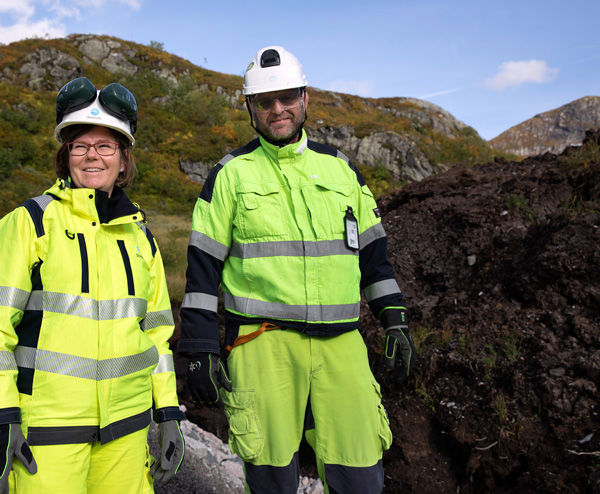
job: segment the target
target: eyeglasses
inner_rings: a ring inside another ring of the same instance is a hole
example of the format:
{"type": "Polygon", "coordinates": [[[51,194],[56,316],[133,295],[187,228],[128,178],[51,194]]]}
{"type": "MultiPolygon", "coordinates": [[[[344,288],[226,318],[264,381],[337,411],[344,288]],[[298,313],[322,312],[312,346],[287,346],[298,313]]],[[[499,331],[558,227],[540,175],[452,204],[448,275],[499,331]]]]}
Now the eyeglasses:
{"type": "MultiPolygon", "coordinates": [[[[57,125],[61,122],[66,114],[76,111],[90,105],[95,101],[98,91],[91,81],[85,77],[79,77],[69,82],[62,87],[58,93],[56,106],[57,116],[57,125]]],[[[120,84],[116,83],[111,83],[99,91],[99,101],[102,106],[108,113],[117,118],[129,121],[132,134],[135,133],[137,126],[137,104],[134,96],[129,90],[120,84]]]]}
{"type": "Polygon", "coordinates": [[[92,146],[98,154],[102,156],[111,156],[115,154],[119,146],[117,142],[109,142],[109,141],[92,144],[83,143],[83,142],[74,141],[67,143],[67,147],[69,151],[72,156],[83,156],[87,154],[92,146]]]}
{"type": "Polygon", "coordinates": [[[263,113],[273,110],[276,101],[278,100],[284,111],[295,107],[300,104],[301,100],[302,89],[300,87],[280,93],[275,97],[264,94],[259,94],[254,96],[251,100],[255,111],[263,113]]]}

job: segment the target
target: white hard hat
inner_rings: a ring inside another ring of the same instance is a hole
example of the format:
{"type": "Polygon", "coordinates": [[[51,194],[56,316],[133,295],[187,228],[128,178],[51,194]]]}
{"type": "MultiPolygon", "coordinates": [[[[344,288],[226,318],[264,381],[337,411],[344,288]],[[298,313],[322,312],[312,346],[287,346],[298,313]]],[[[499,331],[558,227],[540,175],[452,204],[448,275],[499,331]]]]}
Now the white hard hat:
{"type": "Polygon", "coordinates": [[[243,94],[247,96],[255,94],[301,87],[307,86],[307,82],[300,63],[294,55],[280,46],[268,46],[259,50],[248,66],[245,73],[244,78],[243,94]]]}
{"type": "Polygon", "coordinates": [[[58,142],[62,144],[61,135],[61,130],[69,125],[82,124],[96,125],[111,128],[125,135],[133,146],[135,142],[129,121],[118,118],[108,113],[100,103],[99,98],[100,91],[98,91],[96,98],[90,105],[72,112],[66,114],[54,130],[54,136],[58,142]]]}

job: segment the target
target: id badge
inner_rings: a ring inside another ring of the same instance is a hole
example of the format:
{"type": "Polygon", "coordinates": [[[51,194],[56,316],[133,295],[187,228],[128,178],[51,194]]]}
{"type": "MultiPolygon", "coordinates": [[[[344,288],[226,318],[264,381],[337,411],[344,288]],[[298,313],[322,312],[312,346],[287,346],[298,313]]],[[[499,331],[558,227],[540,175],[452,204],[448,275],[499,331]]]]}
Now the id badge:
{"type": "Polygon", "coordinates": [[[346,245],[349,249],[358,250],[359,247],[358,223],[353,213],[352,207],[348,206],[345,216],[345,239],[346,245]]]}

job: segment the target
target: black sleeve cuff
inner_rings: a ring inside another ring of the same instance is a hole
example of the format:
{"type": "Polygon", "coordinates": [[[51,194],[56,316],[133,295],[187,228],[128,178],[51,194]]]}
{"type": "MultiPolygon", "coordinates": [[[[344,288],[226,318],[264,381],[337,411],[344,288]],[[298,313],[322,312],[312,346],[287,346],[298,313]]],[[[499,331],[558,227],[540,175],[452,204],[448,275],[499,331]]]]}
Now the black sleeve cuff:
{"type": "Polygon", "coordinates": [[[403,307],[399,307],[393,308],[386,309],[382,312],[381,317],[381,322],[384,328],[396,327],[401,326],[407,326],[408,324],[406,314],[406,309],[403,307]]]}
{"type": "Polygon", "coordinates": [[[177,352],[181,355],[188,358],[195,354],[202,353],[212,353],[220,355],[220,349],[218,341],[210,339],[187,339],[181,338],[178,343],[177,352]]]}
{"type": "Polygon", "coordinates": [[[165,421],[176,420],[181,421],[186,419],[185,413],[181,411],[178,407],[164,407],[159,409],[153,410],[153,418],[156,423],[167,422],[165,421]]]}
{"type": "Polygon", "coordinates": [[[8,424],[13,423],[21,423],[21,415],[20,408],[16,407],[12,407],[10,408],[6,408],[0,409],[0,425],[8,424]]]}

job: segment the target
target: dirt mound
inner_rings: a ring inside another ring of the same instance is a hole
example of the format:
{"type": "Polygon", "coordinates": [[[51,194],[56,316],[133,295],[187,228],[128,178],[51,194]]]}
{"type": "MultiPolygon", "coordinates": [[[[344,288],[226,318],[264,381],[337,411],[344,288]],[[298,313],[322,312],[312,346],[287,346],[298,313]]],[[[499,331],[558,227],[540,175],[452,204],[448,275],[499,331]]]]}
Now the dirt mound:
{"type": "MultiPolygon", "coordinates": [[[[496,162],[474,167],[457,166],[445,173],[408,186],[381,201],[384,225],[389,237],[389,253],[406,296],[414,338],[419,341],[420,353],[414,378],[399,391],[390,387],[381,368],[376,373],[386,384],[384,395],[396,434],[393,449],[386,455],[389,492],[456,492],[456,486],[463,492],[600,492],[600,392],[600,186],[599,133],[589,133],[582,148],[570,148],[559,156],[547,154],[520,162],[496,162]]],[[[381,346],[372,323],[365,330],[375,363],[381,346]]]]}
{"type": "MultiPolygon", "coordinates": [[[[410,185],[379,202],[389,240],[389,253],[409,308],[411,331],[420,353],[413,377],[396,387],[382,366],[381,330],[364,305],[362,326],[376,377],[382,383],[385,404],[395,437],[392,447],[385,455],[386,492],[499,492],[600,493],[600,240],[600,132],[588,134],[582,148],[568,148],[561,156],[547,154],[519,162],[500,161],[472,167],[460,166],[410,185]]],[[[202,427],[225,438],[225,423],[221,411],[191,409],[191,417],[202,427]]]]}

